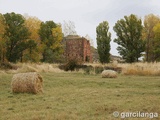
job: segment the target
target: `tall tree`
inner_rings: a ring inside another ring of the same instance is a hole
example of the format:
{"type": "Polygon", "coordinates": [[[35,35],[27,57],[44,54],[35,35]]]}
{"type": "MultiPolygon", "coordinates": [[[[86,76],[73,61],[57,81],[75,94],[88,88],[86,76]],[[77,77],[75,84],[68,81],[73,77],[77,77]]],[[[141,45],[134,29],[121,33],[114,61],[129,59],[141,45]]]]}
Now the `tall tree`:
{"type": "Polygon", "coordinates": [[[57,27],[52,29],[52,34],[55,40],[54,44],[52,45],[52,49],[54,53],[53,52],[54,57],[53,62],[59,62],[63,61],[62,58],[62,54],[64,51],[62,43],[63,35],[61,25],[57,25],[57,27]]]}
{"type": "Polygon", "coordinates": [[[146,51],[146,55],[145,58],[146,56],[146,61],[149,62],[154,62],[154,51],[153,53],[154,45],[154,37],[155,37],[153,29],[155,25],[159,23],[160,19],[159,17],[152,14],[148,14],[150,15],[145,16],[144,21],[144,25],[143,38],[146,42],[146,49],[145,53],[146,51]]]}
{"type": "Polygon", "coordinates": [[[62,47],[60,43],[61,43],[62,39],[62,33],[61,26],[58,25],[52,21],[45,21],[47,22],[42,22],[40,28],[39,33],[41,41],[43,45],[43,54],[42,52],[43,57],[42,61],[45,62],[54,62],[55,58],[55,53],[56,55],[58,51],[58,53],[62,50],[59,50],[63,48],[62,47]]]}
{"type": "Polygon", "coordinates": [[[5,61],[6,57],[6,42],[4,37],[5,31],[5,23],[4,18],[2,14],[0,14],[0,61],[3,62],[5,61]]]}
{"type": "Polygon", "coordinates": [[[153,49],[154,57],[154,61],[160,61],[160,23],[159,23],[155,25],[153,29],[154,35],[154,41],[153,39],[154,45],[153,49]]]}
{"type": "Polygon", "coordinates": [[[101,64],[102,63],[108,63],[110,60],[110,49],[111,33],[109,31],[109,25],[107,21],[105,21],[101,23],[97,26],[96,30],[97,36],[96,40],[97,38],[97,48],[101,64]]]}
{"type": "Polygon", "coordinates": [[[28,38],[30,34],[28,30],[25,26],[24,24],[25,20],[23,16],[19,14],[15,14],[13,11],[12,13],[8,13],[4,14],[5,21],[6,25],[5,34],[6,38],[7,52],[7,59],[11,62],[16,62],[20,60],[21,61],[22,61],[24,49],[25,51],[28,47],[28,38]]]}
{"type": "Polygon", "coordinates": [[[31,34],[29,37],[30,40],[29,45],[29,49],[25,50],[23,58],[24,61],[39,62],[41,57],[42,47],[40,39],[38,32],[40,28],[41,22],[38,18],[29,16],[25,16],[25,25],[31,34]]]}
{"type": "Polygon", "coordinates": [[[130,63],[134,62],[138,62],[138,59],[142,56],[142,52],[144,52],[145,48],[145,43],[142,39],[142,32],[143,28],[141,20],[135,15],[131,14],[130,16],[124,16],[124,19],[118,20],[113,29],[114,29],[115,33],[116,31],[117,38],[113,40],[119,45],[117,49],[120,55],[122,55],[123,59],[127,60],[125,61],[130,63]]]}

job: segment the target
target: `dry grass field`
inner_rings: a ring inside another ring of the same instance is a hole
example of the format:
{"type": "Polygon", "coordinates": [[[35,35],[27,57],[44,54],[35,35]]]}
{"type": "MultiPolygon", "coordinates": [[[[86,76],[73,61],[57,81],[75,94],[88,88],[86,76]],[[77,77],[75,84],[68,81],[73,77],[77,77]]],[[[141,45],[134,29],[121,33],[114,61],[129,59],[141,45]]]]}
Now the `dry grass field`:
{"type": "MultiPolygon", "coordinates": [[[[120,120],[121,117],[116,118],[112,115],[114,111],[123,112],[135,112],[139,111],[144,112],[155,112],[160,113],[160,77],[156,75],[157,76],[147,76],[129,75],[119,74],[117,78],[101,78],[101,74],[95,75],[91,74],[87,75],[82,72],[64,72],[58,69],[56,65],[52,65],[52,67],[42,67],[40,73],[43,77],[44,81],[44,93],[38,94],[13,94],[11,91],[11,80],[14,73],[17,73],[17,71],[5,71],[0,73],[0,120],[120,120]],[[53,67],[54,66],[56,69],[54,71],[53,67]]],[[[18,72],[26,72],[23,68],[19,69],[18,68],[18,72]]],[[[141,120],[150,120],[150,118],[139,118],[141,120]]],[[[36,66],[32,65],[32,69],[37,70],[36,66]]],[[[133,118],[127,118],[127,120],[132,120],[133,118]]],[[[160,118],[155,118],[155,120],[159,120],[160,118]]],[[[139,120],[135,117],[134,120],[139,120]]],[[[30,68],[24,68],[29,69],[30,68]]]]}
{"type": "MultiPolygon", "coordinates": [[[[160,77],[156,75],[145,76],[133,75],[129,75],[119,74],[118,77],[113,79],[109,78],[101,78],[100,74],[95,75],[91,74],[87,75],[82,72],[64,72],[58,69],[56,65],[41,65],[41,69],[38,65],[33,64],[26,68],[27,64],[23,64],[21,68],[16,71],[1,71],[0,76],[0,120],[120,120],[121,117],[116,118],[112,115],[114,111],[123,112],[135,112],[139,111],[144,112],[156,112],[160,114],[160,77]],[[27,72],[31,70],[39,72],[43,76],[44,82],[44,93],[38,94],[13,94],[11,91],[11,80],[14,73],[21,72],[27,72]]],[[[150,118],[135,118],[133,120],[150,120],[150,118]]],[[[155,118],[152,120],[159,120],[160,118],[155,118]]],[[[128,118],[126,120],[132,120],[133,118],[128,118]]],[[[130,65],[121,65],[122,67],[130,65]]],[[[158,69],[157,65],[154,66],[158,69]]]]}

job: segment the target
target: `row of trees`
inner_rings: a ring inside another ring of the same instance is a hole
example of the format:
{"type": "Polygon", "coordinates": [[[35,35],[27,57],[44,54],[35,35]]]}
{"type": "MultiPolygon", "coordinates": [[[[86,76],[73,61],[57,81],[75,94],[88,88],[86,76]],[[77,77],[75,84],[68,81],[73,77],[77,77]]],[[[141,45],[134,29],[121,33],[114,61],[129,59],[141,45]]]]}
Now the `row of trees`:
{"type": "MultiPolygon", "coordinates": [[[[117,22],[113,28],[113,29],[116,33],[117,37],[114,40],[118,45],[117,49],[119,53],[125,61],[130,63],[134,62],[138,62],[139,58],[143,56],[145,59],[145,61],[149,62],[160,61],[160,17],[156,16],[152,14],[145,16],[144,21],[142,24],[142,20],[135,15],[131,14],[130,16],[124,16],[124,18],[117,21],[117,22]]],[[[97,35],[97,47],[101,63],[107,63],[109,62],[110,54],[109,55],[110,48],[111,34],[109,31],[109,26],[107,21],[104,21],[98,25],[96,29],[97,35]]]]}
{"type": "MultiPolygon", "coordinates": [[[[74,23],[70,22],[64,24],[64,30],[62,34],[62,28],[60,24],[57,24],[52,21],[48,21],[44,22],[40,21],[39,19],[35,17],[25,16],[25,17],[20,14],[10,13],[5,14],[0,14],[0,61],[2,62],[6,61],[13,62],[25,62],[29,61],[34,62],[59,62],[65,59],[62,59],[63,48],[62,43],[63,36],[66,36],[70,34],[76,34],[74,23]]],[[[145,16],[143,24],[142,20],[135,15],[131,14],[130,16],[126,16],[122,19],[118,20],[113,29],[116,33],[117,37],[113,40],[119,45],[117,49],[119,53],[123,58],[126,62],[130,62],[130,63],[138,61],[140,57],[144,56],[145,60],[148,62],[160,61],[160,17],[156,16],[152,14],[145,16]]],[[[109,31],[109,25],[106,20],[98,25],[96,29],[97,35],[97,48],[100,58],[100,63],[108,63],[110,60],[110,48],[111,34],[109,31]]],[[[85,36],[89,38],[89,36],[85,36]]]]}
{"type": "Polygon", "coordinates": [[[46,62],[58,62],[62,60],[61,57],[62,52],[63,54],[63,47],[61,43],[63,38],[63,35],[61,25],[57,24],[52,21],[48,21],[44,22],[40,21],[39,19],[35,17],[25,16],[25,17],[20,14],[16,14],[12,12],[13,13],[0,14],[0,58],[1,62],[7,61],[12,62],[19,62],[17,61],[24,62],[30,61],[33,62],[41,62],[39,61],[46,62]]]}

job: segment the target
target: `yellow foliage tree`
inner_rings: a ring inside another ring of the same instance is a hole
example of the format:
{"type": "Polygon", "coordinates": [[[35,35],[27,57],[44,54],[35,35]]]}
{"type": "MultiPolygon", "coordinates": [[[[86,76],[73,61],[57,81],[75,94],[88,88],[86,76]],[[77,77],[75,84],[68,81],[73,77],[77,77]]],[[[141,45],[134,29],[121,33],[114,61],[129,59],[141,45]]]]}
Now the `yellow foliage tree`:
{"type": "Polygon", "coordinates": [[[57,27],[56,28],[52,28],[52,35],[55,40],[54,41],[53,46],[52,44],[51,48],[54,52],[55,60],[55,62],[59,61],[58,62],[62,60],[61,58],[62,56],[63,51],[64,53],[62,42],[63,36],[62,29],[61,25],[57,25],[57,27]]]}
{"type": "Polygon", "coordinates": [[[36,48],[35,46],[32,50],[32,46],[31,49],[28,49],[25,51],[23,60],[26,62],[27,61],[35,62],[39,62],[41,57],[42,46],[40,41],[40,37],[39,36],[38,31],[40,28],[41,21],[37,18],[35,17],[25,16],[25,25],[28,29],[30,33],[30,35],[29,39],[34,41],[33,44],[37,43],[36,44],[36,48]]]}
{"type": "Polygon", "coordinates": [[[1,62],[4,62],[6,58],[5,56],[6,52],[6,44],[4,36],[5,32],[5,27],[4,18],[2,14],[0,14],[0,58],[1,62]]]}
{"type": "Polygon", "coordinates": [[[57,62],[61,62],[62,59],[61,58],[63,50],[62,43],[63,34],[62,31],[61,26],[57,24],[52,21],[45,21],[47,22],[42,22],[41,25],[39,32],[40,39],[42,44],[43,44],[42,60],[40,61],[44,62],[48,62],[50,63],[57,62]]]}
{"type": "Polygon", "coordinates": [[[52,49],[57,49],[61,47],[62,47],[61,42],[63,37],[62,30],[61,26],[59,24],[57,27],[52,29],[52,34],[55,40],[54,44],[52,45],[52,49]]]}
{"type": "Polygon", "coordinates": [[[160,60],[160,21],[159,23],[155,25],[153,29],[154,35],[154,46],[153,50],[154,54],[154,60],[159,62],[160,60]]]}
{"type": "Polygon", "coordinates": [[[153,14],[148,14],[150,15],[146,15],[144,19],[144,27],[143,31],[144,30],[143,34],[143,38],[146,42],[146,61],[149,62],[153,62],[155,61],[154,56],[154,39],[155,35],[153,29],[157,23],[158,24],[160,21],[160,17],[153,14]]]}

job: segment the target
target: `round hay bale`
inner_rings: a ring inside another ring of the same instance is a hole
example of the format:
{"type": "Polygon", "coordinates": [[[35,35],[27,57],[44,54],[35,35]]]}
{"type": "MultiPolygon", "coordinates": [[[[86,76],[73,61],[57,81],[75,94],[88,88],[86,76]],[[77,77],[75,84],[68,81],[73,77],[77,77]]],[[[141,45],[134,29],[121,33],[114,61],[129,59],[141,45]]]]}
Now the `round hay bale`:
{"type": "Polygon", "coordinates": [[[36,94],[40,92],[43,92],[43,80],[42,78],[38,73],[34,72],[30,72],[28,73],[19,73],[14,75],[12,79],[11,86],[13,94],[14,93],[32,93],[36,94]]]}
{"type": "Polygon", "coordinates": [[[116,72],[112,70],[104,70],[101,74],[103,79],[104,78],[116,78],[117,76],[117,72],[116,72]]]}

